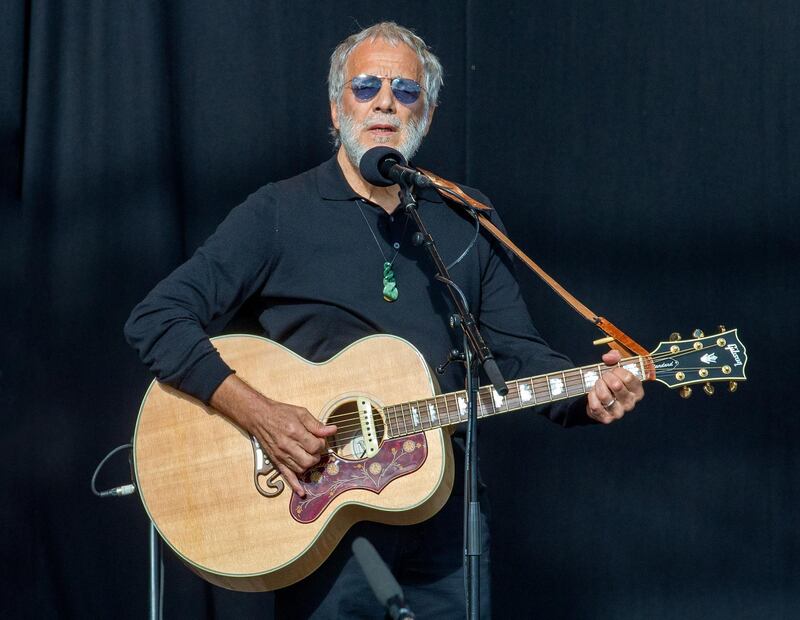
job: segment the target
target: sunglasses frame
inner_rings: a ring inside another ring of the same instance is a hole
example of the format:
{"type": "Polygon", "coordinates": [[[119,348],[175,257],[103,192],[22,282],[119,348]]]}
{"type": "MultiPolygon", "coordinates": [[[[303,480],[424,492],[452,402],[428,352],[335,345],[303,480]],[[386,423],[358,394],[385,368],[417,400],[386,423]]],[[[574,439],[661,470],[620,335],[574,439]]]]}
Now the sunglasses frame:
{"type": "Polygon", "coordinates": [[[369,74],[360,74],[350,79],[346,84],[349,84],[355,98],[361,102],[368,102],[375,98],[379,93],[384,80],[390,80],[390,88],[394,97],[403,105],[411,105],[415,103],[419,100],[420,96],[425,90],[416,80],[399,76],[381,76],[369,74]],[[380,80],[380,85],[377,91],[371,96],[367,98],[363,98],[359,97],[358,91],[367,89],[355,89],[353,82],[361,78],[371,78],[380,80]],[[396,84],[401,80],[413,84],[419,89],[416,93],[416,97],[410,101],[403,101],[402,97],[398,96],[398,92],[408,94],[412,94],[416,91],[411,91],[403,89],[395,88],[396,84]]]}

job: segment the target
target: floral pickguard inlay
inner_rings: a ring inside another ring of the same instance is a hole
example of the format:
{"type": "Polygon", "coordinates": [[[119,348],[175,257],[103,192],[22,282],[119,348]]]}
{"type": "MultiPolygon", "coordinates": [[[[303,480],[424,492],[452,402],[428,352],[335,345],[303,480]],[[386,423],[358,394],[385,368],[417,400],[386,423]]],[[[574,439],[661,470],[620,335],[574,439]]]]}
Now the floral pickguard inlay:
{"type": "Polygon", "coordinates": [[[355,489],[366,489],[378,494],[394,479],[413,472],[420,468],[427,458],[427,445],[424,432],[405,437],[384,441],[376,455],[371,458],[354,461],[342,459],[334,455],[326,456],[313,468],[306,472],[300,480],[301,485],[305,488],[306,495],[303,499],[293,492],[290,503],[291,516],[300,523],[310,523],[317,519],[334,499],[343,492],[355,489]]]}

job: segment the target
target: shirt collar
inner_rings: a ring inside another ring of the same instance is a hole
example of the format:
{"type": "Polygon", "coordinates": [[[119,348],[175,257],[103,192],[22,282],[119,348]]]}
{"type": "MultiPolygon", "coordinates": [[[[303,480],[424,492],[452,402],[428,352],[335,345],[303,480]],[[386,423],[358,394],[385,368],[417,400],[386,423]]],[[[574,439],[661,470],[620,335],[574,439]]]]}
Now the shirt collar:
{"type": "MultiPolygon", "coordinates": [[[[338,162],[336,154],[320,166],[317,171],[317,183],[319,195],[322,199],[329,200],[347,201],[361,198],[348,184],[338,162]]],[[[418,188],[417,193],[418,200],[423,201],[440,203],[444,201],[434,188],[418,188]]]]}
{"type": "Polygon", "coordinates": [[[339,165],[336,154],[317,168],[317,184],[320,197],[326,200],[351,200],[359,198],[359,195],[349,186],[339,165]]]}

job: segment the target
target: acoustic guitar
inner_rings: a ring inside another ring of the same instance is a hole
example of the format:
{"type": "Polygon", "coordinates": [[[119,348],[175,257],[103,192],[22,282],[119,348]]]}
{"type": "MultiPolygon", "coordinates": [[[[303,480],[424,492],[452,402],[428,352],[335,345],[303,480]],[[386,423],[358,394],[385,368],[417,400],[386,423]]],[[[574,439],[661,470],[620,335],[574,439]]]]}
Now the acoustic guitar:
{"type": "MultiPolygon", "coordinates": [[[[413,524],[433,516],[447,500],[453,484],[453,462],[449,430],[467,418],[466,392],[438,393],[437,384],[420,352],[405,340],[384,334],[358,340],[325,363],[311,363],[266,338],[236,335],[213,338],[214,345],[240,378],[271,398],[305,407],[322,420],[339,426],[320,463],[301,477],[307,495],[302,499],[284,483],[257,441],[211,408],[155,380],[148,389],[139,412],[133,443],[135,479],[146,511],[165,541],[194,572],[213,584],[239,591],[273,590],[298,581],[320,566],[355,521],[369,520],[392,524],[413,524]]],[[[717,381],[728,382],[732,391],[745,376],[746,352],[734,329],[716,334],[660,343],[649,355],[622,360],[620,365],[644,380],[654,380],[687,393],[691,384],[702,383],[709,394],[717,381]]],[[[602,363],[510,381],[505,398],[490,387],[481,388],[477,414],[482,418],[585,394],[608,367],[602,363]]]]}

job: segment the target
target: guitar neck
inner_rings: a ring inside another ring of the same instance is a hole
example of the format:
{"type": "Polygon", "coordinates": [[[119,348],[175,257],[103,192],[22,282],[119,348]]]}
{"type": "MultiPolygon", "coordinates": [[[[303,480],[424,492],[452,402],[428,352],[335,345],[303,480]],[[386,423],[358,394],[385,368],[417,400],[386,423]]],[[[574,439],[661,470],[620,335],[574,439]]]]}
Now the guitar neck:
{"type": "MultiPolygon", "coordinates": [[[[482,418],[575,397],[586,394],[609,366],[601,363],[586,366],[507,382],[508,394],[503,398],[490,386],[480,387],[478,394],[478,417],[482,418]]],[[[454,425],[465,422],[468,416],[467,392],[462,390],[423,400],[413,401],[388,406],[383,409],[389,438],[400,437],[426,430],[454,425]]],[[[618,366],[625,368],[640,378],[646,377],[645,366],[646,360],[642,355],[620,361],[618,366]]]]}

